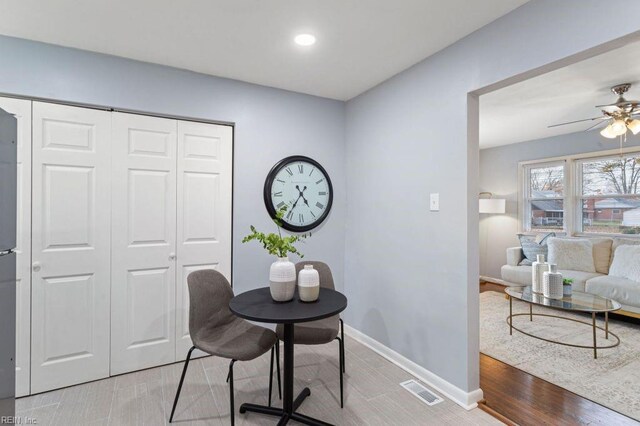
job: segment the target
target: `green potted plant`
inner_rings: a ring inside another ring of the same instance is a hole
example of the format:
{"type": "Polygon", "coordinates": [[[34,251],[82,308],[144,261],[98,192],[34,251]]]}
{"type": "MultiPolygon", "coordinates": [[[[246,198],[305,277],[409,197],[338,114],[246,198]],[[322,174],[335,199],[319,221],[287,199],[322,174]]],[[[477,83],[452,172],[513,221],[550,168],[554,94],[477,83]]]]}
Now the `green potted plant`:
{"type": "Polygon", "coordinates": [[[271,297],[278,302],[286,302],[292,299],[294,295],[296,286],[296,273],[295,264],[289,260],[288,254],[295,254],[302,258],[305,256],[295,247],[295,244],[302,241],[307,238],[307,234],[295,235],[287,235],[283,236],[281,230],[282,224],[282,220],[288,208],[286,205],[276,212],[276,218],[273,220],[277,227],[277,233],[271,233],[267,234],[260,232],[252,225],[250,227],[251,233],[243,238],[242,243],[253,241],[259,242],[268,253],[277,257],[277,260],[271,265],[269,277],[271,297]]]}
{"type": "Polygon", "coordinates": [[[573,279],[568,278],[564,278],[563,281],[563,296],[571,296],[572,294],[572,287],[573,279]]]}

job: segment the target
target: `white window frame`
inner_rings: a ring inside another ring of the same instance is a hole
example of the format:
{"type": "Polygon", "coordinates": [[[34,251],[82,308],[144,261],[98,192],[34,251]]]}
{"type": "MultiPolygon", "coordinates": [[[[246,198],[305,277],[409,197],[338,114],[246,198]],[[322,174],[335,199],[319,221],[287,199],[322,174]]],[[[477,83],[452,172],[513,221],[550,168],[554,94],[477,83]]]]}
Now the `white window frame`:
{"type": "MultiPolygon", "coordinates": [[[[518,228],[520,232],[533,234],[544,233],[549,231],[541,231],[531,230],[531,216],[529,202],[536,199],[530,197],[529,172],[534,168],[564,164],[564,190],[563,205],[564,211],[563,232],[572,236],[605,236],[631,238],[640,238],[640,234],[594,233],[585,233],[582,229],[582,199],[582,174],[581,163],[591,160],[630,154],[640,154],[640,147],[627,147],[627,148],[593,152],[583,154],[562,156],[530,161],[522,161],[518,163],[518,228]]],[[[634,195],[621,194],[618,198],[634,197],[634,195]]],[[[611,198],[610,194],[601,198],[611,198]]],[[[599,198],[589,196],[588,198],[599,198]]]]}
{"type": "MultiPolygon", "coordinates": [[[[522,209],[520,228],[522,231],[534,233],[547,231],[537,231],[531,229],[531,202],[535,201],[562,200],[564,212],[563,217],[563,232],[566,232],[566,225],[567,216],[566,212],[567,204],[567,162],[563,160],[553,160],[549,161],[543,161],[529,162],[525,164],[521,163],[521,184],[520,186],[521,192],[524,196],[520,197],[522,209]],[[530,176],[532,169],[548,167],[563,166],[563,197],[541,198],[532,197],[531,193],[530,176]]],[[[548,231],[553,232],[553,230],[548,231]]]]}

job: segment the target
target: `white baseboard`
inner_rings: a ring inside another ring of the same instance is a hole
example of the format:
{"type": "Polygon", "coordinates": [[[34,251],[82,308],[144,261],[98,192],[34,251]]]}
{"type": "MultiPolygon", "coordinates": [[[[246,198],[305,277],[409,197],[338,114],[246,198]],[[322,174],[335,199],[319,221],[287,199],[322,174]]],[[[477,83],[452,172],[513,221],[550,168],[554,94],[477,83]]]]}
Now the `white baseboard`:
{"type": "Polygon", "coordinates": [[[467,392],[450,383],[439,376],[410,360],[402,355],[363,333],[345,324],[344,327],[346,334],[369,348],[397,366],[408,372],[446,397],[467,410],[473,409],[477,407],[477,402],[483,399],[483,393],[481,389],[477,389],[471,392],[467,392]]]}

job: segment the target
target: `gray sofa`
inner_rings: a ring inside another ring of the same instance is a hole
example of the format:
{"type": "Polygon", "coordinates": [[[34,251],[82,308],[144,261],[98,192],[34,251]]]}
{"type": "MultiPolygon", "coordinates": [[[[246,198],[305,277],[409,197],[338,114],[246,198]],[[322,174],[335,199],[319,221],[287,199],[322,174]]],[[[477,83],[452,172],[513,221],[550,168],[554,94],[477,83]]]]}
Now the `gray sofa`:
{"type": "MultiPolygon", "coordinates": [[[[628,314],[636,317],[640,316],[640,283],[624,278],[608,275],[609,269],[618,246],[625,244],[640,244],[640,240],[636,240],[609,238],[593,238],[594,247],[593,254],[597,272],[589,272],[570,270],[560,270],[564,278],[573,279],[573,290],[595,294],[615,300],[622,305],[623,314],[628,314]]],[[[531,266],[525,266],[519,265],[524,256],[521,247],[513,247],[506,250],[507,258],[507,264],[501,267],[501,275],[503,280],[512,285],[531,285],[531,266]]]]}

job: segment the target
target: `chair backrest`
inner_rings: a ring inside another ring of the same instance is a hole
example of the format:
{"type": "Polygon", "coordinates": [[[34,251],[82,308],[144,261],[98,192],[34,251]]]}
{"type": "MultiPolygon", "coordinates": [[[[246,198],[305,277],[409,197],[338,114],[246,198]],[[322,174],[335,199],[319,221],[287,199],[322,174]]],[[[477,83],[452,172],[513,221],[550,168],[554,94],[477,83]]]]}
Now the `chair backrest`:
{"type": "Polygon", "coordinates": [[[227,279],[220,272],[213,270],[198,270],[189,274],[187,278],[190,304],[189,309],[189,329],[192,340],[196,340],[200,330],[214,328],[217,326],[229,323],[235,319],[229,308],[229,302],[234,296],[233,291],[227,279]]]}
{"type": "Polygon", "coordinates": [[[318,270],[320,282],[320,286],[326,288],[333,289],[335,290],[334,282],[331,271],[329,267],[326,263],[318,261],[301,261],[296,264],[296,276],[304,267],[304,265],[312,265],[314,269],[318,270]]]}

